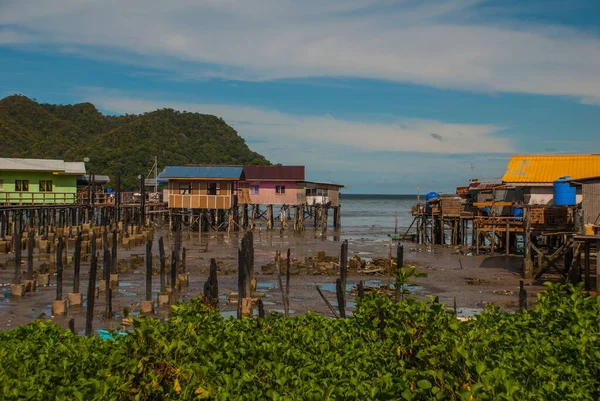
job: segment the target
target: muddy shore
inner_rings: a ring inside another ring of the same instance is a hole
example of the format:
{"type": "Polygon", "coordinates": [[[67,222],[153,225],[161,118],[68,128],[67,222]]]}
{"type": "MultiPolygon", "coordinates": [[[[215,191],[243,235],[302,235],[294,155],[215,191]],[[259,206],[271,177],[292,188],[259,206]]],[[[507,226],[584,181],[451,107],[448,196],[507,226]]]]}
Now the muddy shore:
{"type": "MultiPolygon", "coordinates": [[[[405,242],[405,265],[415,265],[428,276],[414,280],[411,295],[417,298],[435,296],[450,308],[456,300],[460,315],[468,315],[481,309],[489,302],[509,310],[518,308],[518,296],[522,267],[522,256],[472,256],[468,249],[421,246],[405,242]]],[[[283,312],[283,305],[276,275],[261,267],[273,262],[277,250],[281,250],[283,255],[290,247],[292,258],[303,264],[321,251],[332,257],[339,257],[342,235],[331,232],[324,236],[309,230],[302,234],[256,231],[254,235],[255,269],[257,276],[257,291],[265,293],[264,303],[266,311],[283,312]]],[[[228,303],[227,294],[237,290],[237,251],[241,235],[184,233],[182,245],[187,250],[187,269],[190,274],[188,291],[179,293],[179,299],[184,301],[201,294],[206,280],[211,257],[218,261],[220,306],[223,316],[235,315],[236,306],[228,303]]],[[[51,316],[51,304],[56,295],[56,277],[51,277],[49,287],[38,287],[36,292],[17,298],[10,297],[10,285],[14,269],[14,254],[0,254],[0,329],[10,329],[37,319],[49,319],[66,328],[70,319],[74,317],[77,331],[83,332],[85,321],[85,297],[90,263],[82,263],[81,286],[84,296],[84,307],[71,307],[66,316],[51,316]]],[[[103,316],[105,298],[103,293],[96,301],[94,329],[121,327],[124,307],[134,316],[139,313],[139,305],[145,294],[144,245],[129,250],[119,249],[118,254],[121,266],[119,291],[113,293],[114,319],[105,320],[103,316]]],[[[290,290],[290,308],[293,315],[311,311],[332,316],[314,286],[319,285],[331,302],[335,301],[335,282],[337,270],[315,275],[313,269],[294,269],[290,290]]],[[[390,242],[365,239],[349,239],[349,257],[356,255],[363,259],[388,258],[390,242]]],[[[388,273],[359,274],[356,269],[350,269],[348,275],[348,311],[353,309],[354,293],[350,287],[362,280],[373,286],[385,285],[394,281],[388,273]]],[[[174,242],[164,231],[157,231],[154,236],[153,249],[154,264],[158,264],[158,238],[164,235],[167,252],[171,250],[174,242]]],[[[526,285],[530,305],[535,302],[535,294],[544,289],[541,281],[526,285]]],[[[64,295],[72,290],[73,270],[72,265],[68,265],[64,272],[64,295]]],[[[157,309],[156,317],[163,318],[168,315],[168,308],[157,309]]],[[[156,294],[159,288],[159,276],[153,276],[153,289],[156,294]]],[[[36,251],[34,269],[38,269],[41,264],[36,251]]],[[[395,254],[395,243],[391,254],[395,254]]]]}

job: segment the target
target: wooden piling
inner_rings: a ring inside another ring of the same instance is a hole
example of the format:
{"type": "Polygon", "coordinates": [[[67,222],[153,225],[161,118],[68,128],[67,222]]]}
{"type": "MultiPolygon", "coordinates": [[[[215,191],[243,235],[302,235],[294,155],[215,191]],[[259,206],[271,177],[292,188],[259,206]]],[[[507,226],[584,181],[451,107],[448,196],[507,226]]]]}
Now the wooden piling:
{"type": "Polygon", "coordinates": [[[163,237],[161,236],[159,239],[159,247],[160,269],[160,292],[163,293],[166,291],[166,260],[163,237]]]}
{"type": "Polygon", "coordinates": [[[33,257],[35,245],[35,241],[34,232],[33,230],[29,232],[28,238],[27,249],[28,253],[27,262],[27,266],[26,279],[29,280],[33,280],[33,257]]]}
{"type": "Polygon", "coordinates": [[[527,310],[528,307],[527,302],[527,292],[525,288],[524,287],[524,281],[520,279],[519,300],[519,309],[522,310],[527,310]]]}
{"type": "MultiPolygon", "coordinates": [[[[94,251],[91,258],[88,286],[87,300],[86,321],[85,335],[88,336],[92,334],[92,330],[94,313],[95,295],[96,281],[97,257],[94,251]]],[[[95,234],[93,234],[92,238],[95,244],[95,234]]],[[[92,245],[93,249],[95,251],[95,245],[92,245]]]]}
{"type": "Polygon", "coordinates": [[[81,232],[79,232],[76,239],[74,253],[74,270],[73,289],[73,293],[79,293],[80,289],[80,276],[81,256],[81,252],[82,236],[81,232]]]}
{"type": "Polygon", "coordinates": [[[145,300],[148,301],[152,301],[152,244],[152,240],[148,240],[146,244],[146,253],[145,257],[146,261],[146,279],[145,300]]]}
{"type": "Polygon", "coordinates": [[[63,251],[63,238],[59,236],[56,251],[56,269],[57,279],[56,300],[63,300],[63,257],[62,259],[63,251]]]}
{"type": "Polygon", "coordinates": [[[19,285],[21,281],[21,256],[22,252],[21,247],[21,234],[19,231],[14,237],[13,241],[14,241],[15,258],[15,262],[14,283],[19,285]]]}
{"type": "Polygon", "coordinates": [[[175,304],[177,297],[177,293],[176,295],[177,287],[177,255],[175,250],[172,251],[171,260],[171,295],[171,303],[175,304]]]}
{"type": "MultiPolygon", "coordinates": [[[[404,249],[403,244],[399,243],[397,246],[397,273],[399,273],[401,268],[403,267],[404,261],[404,249]]],[[[402,293],[401,283],[396,278],[395,289],[395,302],[398,302],[400,300],[402,293]]]]}

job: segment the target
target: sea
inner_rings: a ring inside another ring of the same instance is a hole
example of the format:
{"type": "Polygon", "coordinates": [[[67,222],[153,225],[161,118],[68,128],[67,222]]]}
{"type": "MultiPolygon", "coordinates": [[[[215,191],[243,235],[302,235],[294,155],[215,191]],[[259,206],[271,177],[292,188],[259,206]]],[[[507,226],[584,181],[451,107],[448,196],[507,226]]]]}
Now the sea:
{"type": "MultiPolygon", "coordinates": [[[[394,234],[396,226],[398,234],[403,234],[407,231],[414,219],[411,213],[412,206],[417,203],[417,195],[411,195],[341,194],[340,202],[341,208],[341,231],[343,239],[389,240],[388,234],[394,234]]],[[[415,231],[414,224],[411,231],[415,231]]]]}

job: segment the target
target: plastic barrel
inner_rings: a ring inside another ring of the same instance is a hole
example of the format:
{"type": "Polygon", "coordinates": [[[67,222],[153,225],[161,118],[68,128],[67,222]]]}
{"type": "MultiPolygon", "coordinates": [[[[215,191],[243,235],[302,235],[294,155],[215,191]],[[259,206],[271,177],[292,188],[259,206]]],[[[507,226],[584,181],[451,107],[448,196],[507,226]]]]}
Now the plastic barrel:
{"type": "Polygon", "coordinates": [[[427,212],[431,212],[431,208],[429,205],[429,200],[439,198],[439,194],[435,192],[430,192],[426,194],[425,198],[427,207],[426,208],[427,212]]]}
{"type": "Polygon", "coordinates": [[[576,188],[570,185],[571,177],[561,177],[553,182],[553,187],[554,205],[565,206],[571,206],[576,205],[576,188]]]}

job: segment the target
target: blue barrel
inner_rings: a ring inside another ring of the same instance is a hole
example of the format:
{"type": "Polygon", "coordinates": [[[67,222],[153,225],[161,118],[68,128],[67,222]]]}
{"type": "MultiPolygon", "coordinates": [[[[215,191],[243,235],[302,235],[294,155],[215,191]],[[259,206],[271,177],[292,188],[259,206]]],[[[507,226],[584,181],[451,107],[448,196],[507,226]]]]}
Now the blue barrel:
{"type": "Polygon", "coordinates": [[[554,205],[569,206],[576,205],[576,187],[570,185],[571,177],[561,177],[553,182],[553,187],[554,205]]]}
{"type": "Polygon", "coordinates": [[[431,208],[429,205],[429,200],[439,198],[439,194],[435,192],[430,192],[425,195],[426,204],[426,210],[427,212],[431,212],[431,208]]]}
{"type": "Polygon", "coordinates": [[[515,220],[522,221],[523,219],[523,208],[514,207],[513,210],[513,216],[518,219],[515,220]]]}

